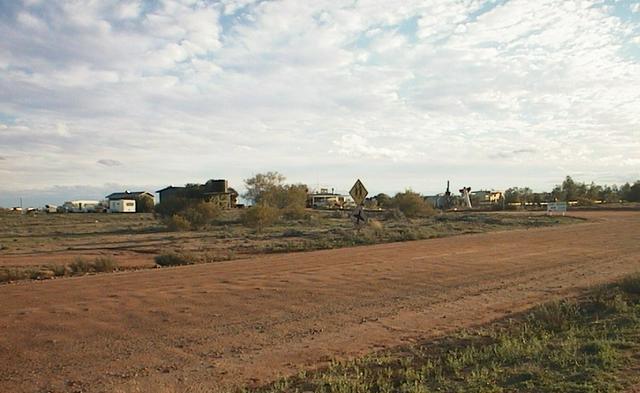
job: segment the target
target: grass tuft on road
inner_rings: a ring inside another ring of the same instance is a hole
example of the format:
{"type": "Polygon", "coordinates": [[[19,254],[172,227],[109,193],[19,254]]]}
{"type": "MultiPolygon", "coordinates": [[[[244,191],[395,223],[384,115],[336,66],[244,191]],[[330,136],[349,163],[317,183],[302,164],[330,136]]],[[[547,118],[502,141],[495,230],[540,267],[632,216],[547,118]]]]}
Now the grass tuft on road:
{"type": "Polygon", "coordinates": [[[73,262],[67,265],[61,264],[50,264],[43,266],[24,269],[16,268],[0,268],[0,283],[3,283],[29,279],[38,280],[50,279],[56,277],[74,276],[83,275],[90,273],[110,273],[119,270],[118,262],[113,258],[109,256],[101,256],[92,261],[80,257],[76,258],[73,262]]]}
{"type": "Polygon", "coordinates": [[[470,332],[464,332],[439,341],[395,349],[346,362],[334,362],[326,369],[299,375],[256,390],[262,393],[289,392],[321,392],[325,393],[388,392],[420,393],[433,392],[611,392],[623,390],[638,378],[627,370],[639,366],[640,331],[640,274],[634,274],[614,284],[596,288],[577,300],[566,300],[541,305],[521,316],[470,332]]]}

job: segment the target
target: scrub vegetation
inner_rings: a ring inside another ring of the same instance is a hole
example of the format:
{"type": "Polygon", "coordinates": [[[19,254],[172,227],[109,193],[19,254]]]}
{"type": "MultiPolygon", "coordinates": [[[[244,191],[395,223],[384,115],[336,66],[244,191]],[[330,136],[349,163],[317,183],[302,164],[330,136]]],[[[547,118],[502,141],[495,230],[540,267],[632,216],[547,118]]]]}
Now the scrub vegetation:
{"type": "Polygon", "coordinates": [[[440,340],[388,350],[350,361],[332,363],[328,368],[313,372],[303,372],[298,375],[255,390],[241,390],[264,393],[287,392],[324,392],[328,393],[377,392],[404,392],[408,393],[445,392],[609,392],[620,391],[637,382],[638,376],[633,372],[640,364],[640,274],[635,274],[613,284],[593,289],[579,299],[568,299],[541,305],[515,318],[497,322],[490,326],[462,332],[440,340]]]}
{"type": "Polygon", "coordinates": [[[582,222],[577,218],[534,214],[455,212],[432,214],[428,211],[411,219],[398,209],[368,212],[369,223],[355,231],[349,211],[306,209],[300,218],[287,218],[280,209],[264,205],[249,209],[216,210],[203,207],[203,212],[190,212],[191,222],[176,214],[172,225],[181,226],[181,230],[173,231],[166,227],[167,220],[148,214],[42,214],[33,216],[8,213],[0,214],[0,282],[58,277],[116,270],[109,265],[95,265],[93,260],[100,257],[110,257],[118,263],[117,270],[148,268],[176,265],[175,258],[163,259],[165,255],[189,256],[189,263],[203,263],[249,257],[262,254],[317,250],[434,238],[501,230],[524,229],[582,222]],[[215,210],[215,218],[208,222],[201,217],[215,210]],[[198,222],[197,229],[192,229],[193,222],[198,222]]]}

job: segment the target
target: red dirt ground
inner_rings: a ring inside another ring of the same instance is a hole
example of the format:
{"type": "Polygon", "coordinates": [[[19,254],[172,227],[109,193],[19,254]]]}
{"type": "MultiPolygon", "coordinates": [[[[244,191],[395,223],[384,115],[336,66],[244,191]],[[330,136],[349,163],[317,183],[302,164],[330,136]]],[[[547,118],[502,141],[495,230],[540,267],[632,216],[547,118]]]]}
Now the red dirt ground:
{"type": "Polygon", "coordinates": [[[579,214],[591,220],[581,224],[526,230],[519,230],[354,248],[272,256],[202,265],[98,275],[0,286],[0,392],[178,392],[242,384],[257,385],[300,370],[321,366],[331,359],[352,357],[386,347],[438,336],[461,328],[478,325],[523,310],[541,302],[578,293],[582,288],[611,280],[640,269],[640,212],[585,212],[579,214]]]}

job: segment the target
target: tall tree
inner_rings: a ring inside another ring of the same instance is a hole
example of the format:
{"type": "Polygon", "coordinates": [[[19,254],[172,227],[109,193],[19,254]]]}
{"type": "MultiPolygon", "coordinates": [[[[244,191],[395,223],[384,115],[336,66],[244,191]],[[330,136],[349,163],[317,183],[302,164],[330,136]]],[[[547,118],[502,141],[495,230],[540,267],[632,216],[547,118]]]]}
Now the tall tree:
{"type": "Polygon", "coordinates": [[[243,195],[244,198],[255,204],[260,202],[265,192],[270,189],[276,187],[281,186],[285,179],[283,175],[276,171],[269,171],[269,172],[257,174],[250,178],[244,180],[246,191],[243,195]]]}
{"type": "Polygon", "coordinates": [[[640,202],[640,180],[638,181],[637,181],[630,187],[628,195],[627,200],[631,202],[640,202]]]}

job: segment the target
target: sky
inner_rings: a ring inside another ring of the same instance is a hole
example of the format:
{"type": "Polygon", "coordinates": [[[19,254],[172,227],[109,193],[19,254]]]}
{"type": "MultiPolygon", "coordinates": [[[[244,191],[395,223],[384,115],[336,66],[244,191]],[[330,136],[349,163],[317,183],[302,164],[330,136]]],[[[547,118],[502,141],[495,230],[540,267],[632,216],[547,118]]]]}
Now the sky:
{"type": "Polygon", "coordinates": [[[73,199],[99,199],[112,192],[127,190],[157,190],[165,186],[225,177],[240,192],[244,179],[268,170],[282,172],[289,182],[332,188],[345,194],[358,177],[372,194],[410,189],[427,194],[442,192],[449,178],[453,187],[469,186],[473,189],[504,189],[513,185],[547,191],[569,174],[579,181],[616,184],[640,179],[640,0],[489,0],[315,1],[191,0],[141,1],[75,0],[0,0],[0,206],[37,205],[73,199]]]}

